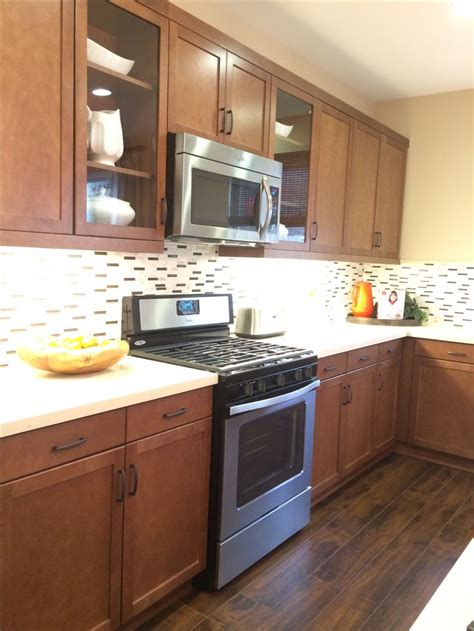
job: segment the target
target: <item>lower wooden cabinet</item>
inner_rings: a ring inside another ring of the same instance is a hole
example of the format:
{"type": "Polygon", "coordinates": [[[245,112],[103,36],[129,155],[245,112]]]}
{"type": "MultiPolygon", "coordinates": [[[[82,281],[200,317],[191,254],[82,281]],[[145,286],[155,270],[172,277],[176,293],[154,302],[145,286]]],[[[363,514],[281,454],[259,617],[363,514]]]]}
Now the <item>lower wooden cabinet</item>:
{"type": "Polygon", "coordinates": [[[208,418],[149,437],[128,445],[126,454],[128,481],[128,492],[125,504],[125,509],[122,610],[124,622],[142,611],[205,568],[207,545],[211,419],[208,418]]]}
{"type": "Polygon", "coordinates": [[[400,360],[399,358],[382,362],[377,366],[374,422],[373,447],[376,452],[384,451],[391,446],[395,439],[395,435],[398,406],[399,378],[400,368],[400,360]]]}
{"type": "Polygon", "coordinates": [[[120,622],[120,615],[123,503],[120,496],[119,479],[123,474],[125,447],[116,449],[8,483],[0,486],[0,628],[4,631],[51,631],[55,630],[82,631],[90,629],[106,630],[116,628],[120,622]]]}
{"type": "Polygon", "coordinates": [[[312,492],[313,496],[321,495],[327,489],[333,486],[338,480],[340,476],[339,463],[339,448],[340,424],[342,409],[343,393],[345,396],[344,377],[337,377],[322,382],[317,392],[316,415],[314,432],[312,482],[312,492]]]}
{"type": "Polygon", "coordinates": [[[376,366],[371,366],[364,369],[358,370],[348,374],[345,381],[346,395],[342,404],[343,408],[341,419],[340,440],[340,474],[348,474],[355,470],[369,460],[372,454],[372,433],[374,412],[376,366]]]}
{"type": "Polygon", "coordinates": [[[414,363],[413,381],[410,408],[409,442],[418,446],[468,458],[474,458],[474,364],[455,361],[448,361],[416,356],[414,363]]]}
{"type": "Polygon", "coordinates": [[[389,451],[395,439],[400,365],[399,357],[376,363],[378,356],[385,357],[386,343],[321,359],[318,369],[322,380],[317,396],[313,451],[312,496],[314,501],[334,490],[349,476],[378,456],[389,451]],[[332,372],[339,373],[346,367],[359,365],[358,357],[374,363],[369,366],[327,378],[332,372]]]}

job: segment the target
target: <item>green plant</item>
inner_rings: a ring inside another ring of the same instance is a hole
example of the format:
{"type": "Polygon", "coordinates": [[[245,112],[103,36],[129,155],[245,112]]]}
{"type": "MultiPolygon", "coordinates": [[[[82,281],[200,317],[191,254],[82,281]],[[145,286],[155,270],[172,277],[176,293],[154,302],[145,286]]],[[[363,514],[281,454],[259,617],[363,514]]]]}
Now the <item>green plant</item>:
{"type": "Polygon", "coordinates": [[[415,298],[410,296],[410,294],[406,291],[405,302],[404,315],[404,319],[414,319],[419,321],[424,322],[428,320],[428,314],[424,310],[420,308],[415,298]]]}

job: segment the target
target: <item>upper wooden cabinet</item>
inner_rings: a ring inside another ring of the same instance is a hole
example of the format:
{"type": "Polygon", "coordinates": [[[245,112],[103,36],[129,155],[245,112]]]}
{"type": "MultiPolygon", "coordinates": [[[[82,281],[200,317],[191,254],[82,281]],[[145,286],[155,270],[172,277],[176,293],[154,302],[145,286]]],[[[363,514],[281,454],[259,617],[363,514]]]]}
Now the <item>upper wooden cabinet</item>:
{"type": "Polygon", "coordinates": [[[388,138],[384,138],[380,150],[380,156],[378,173],[377,194],[374,227],[374,255],[393,258],[399,257],[400,232],[402,215],[406,162],[407,148],[388,138]]]}
{"type": "Polygon", "coordinates": [[[73,225],[73,140],[74,8],[72,0],[51,0],[47,2],[0,2],[0,97],[1,105],[0,128],[0,228],[11,230],[71,234],[73,225]]]}
{"type": "Polygon", "coordinates": [[[317,145],[314,226],[311,244],[311,250],[319,252],[338,253],[342,252],[344,244],[344,222],[347,193],[347,187],[351,150],[353,119],[321,102],[318,107],[318,127],[317,145]]]}
{"type": "Polygon", "coordinates": [[[263,155],[268,155],[271,78],[270,74],[178,24],[171,22],[170,35],[169,116],[168,130],[172,132],[185,131],[234,146],[244,150],[263,155]]]}
{"type": "Polygon", "coordinates": [[[77,3],[76,39],[76,234],[148,240],[162,239],[164,231],[161,210],[165,196],[166,159],[168,41],[168,20],[139,4],[125,0],[89,0],[77,3]],[[98,45],[134,63],[130,69],[112,67],[100,48],[96,51],[98,45]]]}
{"type": "Polygon", "coordinates": [[[344,249],[347,253],[372,255],[374,244],[374,222],[376,202],[378,170],[380,149],[382,141],[381,134],[356,121],[354,126],[352,155],[349,179],[348,197],[345,216],[344,249]]]}
{"type": "Polygon", "coordinates": [[[274,77],[272,81],[270,156],[283,164],[280,218],[280,243],[277,247],[307,250],[309,246],[313,204],[315,173],[315,147],[316,129],[315,100],[309,95],[274,77]]]}

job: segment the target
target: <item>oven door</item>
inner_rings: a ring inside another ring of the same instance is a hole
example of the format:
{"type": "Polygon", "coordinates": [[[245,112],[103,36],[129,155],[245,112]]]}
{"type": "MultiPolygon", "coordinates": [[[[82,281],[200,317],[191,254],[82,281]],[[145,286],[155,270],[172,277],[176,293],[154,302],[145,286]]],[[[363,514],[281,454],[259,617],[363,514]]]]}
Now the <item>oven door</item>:
{"type": "Polygon", "coordinates": [[[219,540],[222,541],[306,489],[310,486],[316,389],[320,382],[316,380],[294,391],[260,401],[228,407],[228,416],[224,422],[224,457],[223,462],[219,540]]]}
{"type": "Polygon", "coordinates": [[[280,179],[275,177],[268,176],[242,168],[187,154],[180,154],[176,157],[173,211],[173,237],[191,237],[205,240],[246,242],[255,243],[269,243],[278,241],[280,179]]]}

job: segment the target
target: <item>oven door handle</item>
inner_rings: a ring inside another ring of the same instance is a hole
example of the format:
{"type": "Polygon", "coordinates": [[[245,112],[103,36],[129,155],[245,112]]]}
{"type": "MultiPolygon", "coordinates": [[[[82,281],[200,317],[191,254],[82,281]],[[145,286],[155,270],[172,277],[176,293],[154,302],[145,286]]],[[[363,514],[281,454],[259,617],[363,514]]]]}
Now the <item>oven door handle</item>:
{"type": "Polygon", "coordinates": [[[312,391],[319,387],[320,383],[320,380],[316,380],[311,383],[297,390],[288,393],[263,400],[251,402],[229,407],[229,416],[231,417],[241,413],[248,412],[269,407],[278,404],[287,402],[299,397],[312,391]]]}

